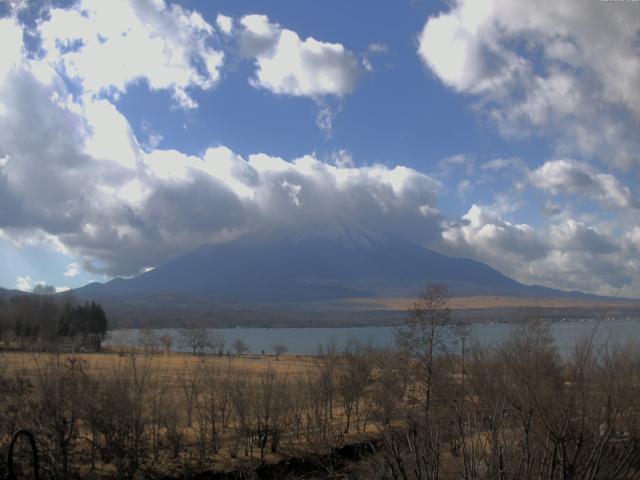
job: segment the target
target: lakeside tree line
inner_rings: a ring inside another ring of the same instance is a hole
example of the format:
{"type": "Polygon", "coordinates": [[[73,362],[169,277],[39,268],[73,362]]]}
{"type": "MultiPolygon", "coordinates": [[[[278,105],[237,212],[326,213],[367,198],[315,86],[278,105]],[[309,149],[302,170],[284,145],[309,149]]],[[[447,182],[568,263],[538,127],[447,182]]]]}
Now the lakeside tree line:
{"type": "Polygon", "coordinates": [[[88,350],[99,351],[108,327],[107,317],[102,307],[94,302],[79,303],[70,295],[57,296],[53,287],[37,286],[33,294],[18,295],[6,300],[0,299],[0,341],[5,348],[19,349],[30,348],[38,350],[59,348],[62,344],[69,344],[76,348],[88,350]]]}
{"type": "MultiPolygon", "coordinates": [[[[275,359],[270,367],[253,369],[234,359],[207,355],[173,356],[142,348],[116,357],[110,368],[93,369],[80,358],[57,355],[38,357],[35,369],[11,369],[5,361],[0,372],[0,387],[7,393],[0,398],[0,441],[4,447],[11,432],[20,426],[34,430],[41,450],[44,473],[47,478],[94,478],[102,476],[117,478],[186,476],[239,463],[248,466],[243,478],[252,478],[252,468],[277,454],[297,455],[319,454],[355,441],[370,441],[371,448],[368,456],[345,467],[352,478],[373,479],[555,480],[640,478],[640,353],[636,347],[610,342],[596,347],[589,337],[570,354],[560,355],[546,324],[536,321],[515,330],[509,340],[499,347],[486,348],[467,339],[465,331],[448,328],[446,289],[432,285],[415,304],[397,335],[397,348],[379,351],[352,340],[341,353],[330,345],[302,367],[275,359]]],[[[328,476],[336,473],[336,463],[318,461],[316,467],[328,476]]]]}

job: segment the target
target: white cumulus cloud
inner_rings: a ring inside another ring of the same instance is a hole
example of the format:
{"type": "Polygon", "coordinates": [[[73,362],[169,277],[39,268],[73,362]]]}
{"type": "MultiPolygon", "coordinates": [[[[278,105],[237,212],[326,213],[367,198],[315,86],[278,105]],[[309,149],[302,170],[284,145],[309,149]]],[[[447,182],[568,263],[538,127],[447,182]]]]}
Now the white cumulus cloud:
{"type": "Polygon", "coordinates": [[[29,292],[33,290],[33,282],[30,276],[26,275],[28,276],[18,276],[16,279],[16,283],[15,288],[22,291],[27,292],[29,292]]]}
{"type": "Polygon", "coordinates": [[[464,256],[488,263],[509,276],[527,284],[538,284],[561,289],[575,289],[609,295],[620,293],[635,296],[640,289],[640,266],[636,260],[639,244],[638,227],[631,227],[621,236],[606,228],[600,228],[564,215],[555,215],[552,223],[538,227],[506,221],[493,205],[473,205],[459,222],[451,222],[442,233],[442,241],[439,248],[442,252],[458,256],[464,256]]]}
{"type": "Polygon", "coordinates": [[[69,9],[55,8],[51,10],[50,17],[40,23],[39,30],[47,61],[70,77],[78,80],[87,94],[97,95],[101,93],[124,92],[129,84],[144,79],[151,89],[170,91],[180,106],[187,108],[198,106],[189,93],[190,88],[210,89],[218,82],[224,57],[223,53],[212,46],[213,28],[200,14],[175,4],[168,5],[162,0],[112,0],[105,2],[98,0],[82,0],[69,9]]]}
{"type": "Polygon", "coordinates": [[[216,18],[216,23],[221,32],[225,35],[231,35],[233,28],[233,18],[222,14],[218,14],[216,18]]]}
{"type": "Polygon", "coordinates": [[[242,28],[241,37],[242,52],[247,56],[255,58],[256,66],[255,76],[251,80],[252,85],[268,90],[275,94],[296,96],[319,97],[327,95],[342,97],[352,92],[360,75],[359,63],[357,57],[340,43],[333,43],[317,40],[311,37],[303,39],[295,32],[270,21],[266,15],[248,15],[239,20],[242,28]]]}
{"type": "MultiPolygon", "coordinates": [[[[49,243],[80,259],[65,272],[69,277],[81,269],[115,275],[133,274],[203,244],[223,241],[259,228],[294,223],[302,228],[337,220],[367,224],[382,229],[402,232],[414,239],[426,242],[438,238],[440,217],[436,203],[440,182],[411,168],[376,165],[356,167],[343,151],[334,165],[310,155],[285,160],[261,152],[244,157],[222,145],[213,146],[196,156],[147,144],[143,150],[126,118],[120,113],[110,98],[89,96],[73,97],[67,90],[63,72],[51,66],[50,59],[22,59],[9,70],[0,86],[0,101],[7,106],[7,114],[0,116],[0,158],[4,158],[0,173],[0,228],[3,236],[20,244],[49,243]]],[[[22,52],[18,41],[16,51],[22,52]]]]}
{"type": "Polygon", "coordinates": [[[599,172],[586,164],[572,160],[560,159],[546,162],[531,172],[530,177],[533,185],[554,195],[565,194],[569,193],[588,197],[607,206],[620,207],[633,207],[638,208],[640,204],[634,198],[629,188],[621,184],[615,176],[599,172]]]}
{"type": "Polygon", "coordinates": [[[65,270],[64,275],[65,276],[71,278],[73,278],[77,276],[80,272],[80,266],[75,262],[72,263],[67,266],[66,272],[65,270]]]}
{"type": "Polygon", "coordinates": [[[477,108],[496,123],[504,134],[511,136],[544,134],[554,139],[558,152],[578,152],[624,168],[640,164],[640,143],[636,134],[640,121],[640,98],[637,94],[637,87],[640,83],[640,57],[638,53],[640,10],[630,3],[585,2],[581,0],[526,2],[518,0],[454,0],[446,11],[428,18],[419,37],[418,54],[430,71],[447,86],[458,92],[474,95],[478,100],[477,108]]]}

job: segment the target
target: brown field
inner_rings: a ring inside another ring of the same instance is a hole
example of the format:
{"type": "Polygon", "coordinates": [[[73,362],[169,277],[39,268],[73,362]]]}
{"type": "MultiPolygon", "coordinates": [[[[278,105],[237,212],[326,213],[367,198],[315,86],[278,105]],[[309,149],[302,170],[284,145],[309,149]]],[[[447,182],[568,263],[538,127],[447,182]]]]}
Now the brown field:
{"type": "MultiPolygon", "coordinates": [[[[317,430],[321,425],[300,426],[300,435],[289,430],[296,401],[309,402],[310,412],[319,398],[299,397],[292,393],[302,385],[311,389],[321,368],[314,357],[289,355],[273,356],[224,356],[150,352],[141,348],[136,351],[89,353],[0,352],[0,375],[5,379],[25,378],[35,388],[18,401],[24,405],[49,403],[41,394],[52,386],[59,388],[71,387],[73,393],[64,398],[56,397],[52,412],[77,411],[78,415],[74,445],[70,452],[74,459],[72,468],[84,478],[113,478],[123,474],[126,462],[90,460],[90,444],[83,440],[90,436],[89,418],[80,420],[94,394],[74,390],[65,376],[72,364],[80,364],[82,373],[90,382],[98,395],[109,395],[107,385],[127,385],[122,392],[134,402],[119,403],[118,395],[111,394],[112,410],[123,419],[129,418],[125,410],[136,407],[144,410],[146,460],[139,467],[153,477],[160,471],[179,477],[185,469],[228,471],[255,467],[260,462],[274,463],[284,458],[312,453],[324,454],[337,442],[356,442],[368,436],[375,424],[361,425],[352,417],[352,432],[345,436],[344,416],[337,399],[323,415],[330,432],[319,434],[317,430]],[[263,453],[256,444],[258,431],[269,431],[274,428],[282,429],[281,446],[276,453],[267,446],[263,453]],[[211,414],[221,423],[220,415],[228,415],[226,426],[218,425],[220,449],[212,450],[211,414]],[[234,401],[251,417],[244,421],[237,416],[234,401]],[[237,388],[243,389],[246,405],[232,393],[237,388]],[[225,413],[211,411],[212,406],[214,401],[217,409],[226,408],[225,413]],[[179,455],[171,455],[172,448],[179,448],[179,455]],[[144,391],[135,393],[137,381],[144,391]],[[150,451],[158,449],[154,461],[150,451]],[[168,419],[162,410],[170,412],[168,419]]],[[[51,435],[56,423],[43,427],[31,418],[32,413],[19,413],[25,418],[13,428],[27,428],[35,432],[39,442],[51,435]]],[[[56,457],[55,444],[46,446],[48,461],[56,457]]],[[[0,445],[8,440],[8,431],[0,435],[0,445]]],[[[0,418],[12,412],[10,408],[0,414],[0,418]]]]}
{"type": "MultiPolygon", "coordinates": [[[[586,309],[591,308],[602,310],[612,308],[640,308],[640,302],[626,300],[614,301],[599,301],[588,299],[577,299],[573,298],[553,299],[529,298],[494,296],[472,296],[468,297],[452,297],[447,304],[452,310],[533,307],[550,308],[582,308],[586,309]]],[[[363,305],[373,309],[384,310],[405,310],[415,302],[415,298],[371,298],[369,299],[351,299],[350,302],[363,305]]]]}
{"type": "MultiPolygon", "coordinates": [[[[152,355],[153,367],[162,373],[164,378],[170,379],[179,375],[205,361],[210,365],[229,367],[238,372],[259,373],[269,370],[273,370],[278,374],[303,374],[309,371],[313,365],[313,357],[283,355],[278,358],[269,355],[261,356],[252,355],[239,357],[235,356],[199,356],[183,353],[172,352],[152,355]]],[[[65,363],[67,359],[74,358],[85,362],[87,372],[91,374],[109,373],[127,361],[127,356],[116,352],[105,351],[104,353],[70,353],[56,354],[25,352],[8,352],[0,353],[0,362],[5,372],[23,371],[29,373],[34,373],[49,361],[59,356],[61,363],[65,363]]]]}
{"type": "MultiPolygon", "coordinates": [[[[562,357],[553,344],[549,324],[534,322],[517,330],[500,349],[485,349],[479,344],[460,356],[437,349],[446,335],[437,315],[427,316],[424,312],[441,313],[437,298],[421,312],[434,323],[420,322],[415,330],[408,322],[395,350],[377,350],[354,344],[341,355],[330,349],[318,356],[223,356],[164,353],[153,347],[92,354],[5,352],[0,357],[0,450],[5,450],[13,432],[26,427],[36,436],[45,478],[161,478],[182,479],[206,472],[234,472],[229,478],[350,478],[361,480],[493,479],[520,480],[533,470],[543,473],[538,477],[559,480],[579,478],[625,480],[640,477],[640,382],[640,350],[612,345],[603,350],[584,343],[572,356],[562,357]],[[365,444],[370,448],[365,457],[351,457],[338,451],[365,444]],[[259,477],[252,473],[265,462],[269,468],[285,468],[278,474],[259,477]],[[421,469],[424,474],[406,477],[404,468],[421,469]],[[310,470],[294,472],[285,469],[302,464],[310,470]],[[582,475],[591,471],[603,472],[597,476],[582,475]]],[[[0,479],[7,476],[6,464],[0,458],[0,479]]]]}

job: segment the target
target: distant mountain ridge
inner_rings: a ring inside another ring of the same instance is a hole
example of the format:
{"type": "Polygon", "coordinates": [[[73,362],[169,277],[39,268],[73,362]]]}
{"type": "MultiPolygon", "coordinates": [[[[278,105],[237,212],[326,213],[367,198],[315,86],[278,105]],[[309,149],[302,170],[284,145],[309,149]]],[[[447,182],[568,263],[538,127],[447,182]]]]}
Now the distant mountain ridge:
{"type": "Polygon", "coordinates": [[[8,289],[0,288],[0,299],[5,300],[5,301],[10,299],[13,297],[21,295],[27,295],[26,293],[19,290],[13,289],[8,289]]]}
{"type": "Polygon", "coordinates": [[[95,283],[76,289],[75,293],[81,297],[124,296],[163,294],[205,296],[236,303],[275,303],[308,302],[360,297],[414,296],[427,281],[446,283],[455,296],[482,295],[532,296],[548,298],[577,297],[596,297],[579,292],[567,292],[539,286],[530,286],[519,283],[487,265],[474,260],[446,256],[411,242],[397,235],[375,231],[361,226],[337,224],[318,225],[314,230],[268,230],[227,243],[203,246],[136,277],[128,279],[117,278],[103,284],[95,283]]]}

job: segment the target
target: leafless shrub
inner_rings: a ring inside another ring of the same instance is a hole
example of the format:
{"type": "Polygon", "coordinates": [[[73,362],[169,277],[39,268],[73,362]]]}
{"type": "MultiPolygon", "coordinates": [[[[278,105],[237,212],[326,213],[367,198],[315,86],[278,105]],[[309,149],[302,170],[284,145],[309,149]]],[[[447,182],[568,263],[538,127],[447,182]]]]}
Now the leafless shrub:
{"type": "Polygon", "coordinates": [[[284,354],[288,352],[288,347],[284,344],[278,343],[273,346],[273,350],[277,358],[284,354]]]}
{"type": "MultiPolygon", "coordinates": [[[[29,399],[33,391],[34,387],[31,381],[23,370],[19,370],[15,372],[8,372],[6,368],[7,364],[5,358],[0,358],[0,398],[0,452],[7,452],[9,442],[14,432],[21,428],[26,427],[25,423],[29,422],[29,399]]],[[[5,478],[8,474],[5,454],[0,457],[0,477],[5,478]]]]}
{"type": "Polygon", "coordinates": [[[43,466],[58,476],[67,476],[71,472],[70,456],[79,435],[79,423],[82,405],[81,398],[87,378],[85,372],[86,366],[84,362],[75,357],[64,358],[59,354],[44,357],[44,362],[38,362],[33,400],[33,426],[41,442],[43,458],[43,466]]]}
{"type": "Polygon", "coordinates": [[[188,322],[180,331],[182,345],[190,350],[194,354],[203,354],[206,350],[211,348],[212,342],[209,330],[204,327],[193,322],[188,322]]]}
{"type": "Polygon", "coordinates": [[[236,352],[236,355],[241,356],[245,353],[249,351],[249,346],[242,339],[238,338],[233,342],[232,346],[233,350],[236,352]]]}

